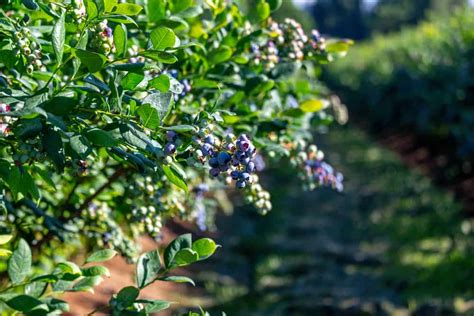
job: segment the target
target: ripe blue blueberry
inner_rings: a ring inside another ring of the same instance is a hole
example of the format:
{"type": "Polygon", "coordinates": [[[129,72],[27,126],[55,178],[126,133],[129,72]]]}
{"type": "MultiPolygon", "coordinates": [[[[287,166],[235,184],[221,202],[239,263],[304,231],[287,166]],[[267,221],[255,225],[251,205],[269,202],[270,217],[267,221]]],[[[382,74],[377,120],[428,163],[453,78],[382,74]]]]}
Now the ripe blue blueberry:
{"type": "Polygon", "coordinates": [[[217,177],[219,175],[220,171],[219,169],[215,168],[211,168],[210,171],[210,175],[214,177],[217,177]]]}
{"type": "Polygon", "coordinates": [[[214,157],[209,160],[209,165],[213,168],[215,168],[219,167],[219,163],[218,158],[214,157]]]}
{"type": "Polygon", "coordinates": [[[207,143],[206,143],[201,146],[201,150],[205,156],[211,156],[213,152],[213,148],[211,144],[207,143]]]}
{"type": "Polygon", "coordinates": [[[217,159],[219,164],[222,165],[226,165],[230,162],[232,158],[231,155],[226,152],[222,151],[218,153],[217,159]]]}
{"type": "Polygon", "coordinates": [[[240,172],[239,172],[235,170],[231,172],[231,176],[233,180],[237,180],[240,176],[240,172]]]}

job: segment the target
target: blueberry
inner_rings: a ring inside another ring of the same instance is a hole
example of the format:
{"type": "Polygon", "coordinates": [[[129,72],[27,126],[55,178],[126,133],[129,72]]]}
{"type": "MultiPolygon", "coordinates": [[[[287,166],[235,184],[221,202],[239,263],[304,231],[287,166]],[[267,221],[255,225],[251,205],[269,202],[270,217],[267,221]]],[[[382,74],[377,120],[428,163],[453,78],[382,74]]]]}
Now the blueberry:
{"type": "Polygon", "coordinates": [[[207,143],[206,143],[202,145],[201,149],[204,155],[207,156],[211,156],[213,152],[213,148],[211,144],[207,143]]]}
{"type": "Polygon", "coordinates": [[[255,146],[250,143],[247,151],[249,151],[247,152],[251,154],[255,153],[256,150],[255,146]]]}
{"type": "Polygon", "coordinates": [[[246,134],[243,134],[239,136],[238,140],[241,141],[249,141],[249,140],[246,134]]]}
{"type": "Polygon", "coordinates": [[[229,166],[227,165],[221,165],[220,167],[219,165],[219,170],[223,172],[226,172],[229,168],[229,166]]]}
{"type": "Polygon", "coordinates": [[[238,166],[240,163],[238,159],[234,158],[232,158],[231,164],[234,166],[238,166]]]}
{"type": "Polygon", "coordinates": [[[215,139],[213,135],[209,135],[207,136],[206,136],[204,140],[206,144],[207,143],[213,145],[215,143],[215,139]]]}
{"type": "Polygon", "coordinates": [[[246,171],[250,173],[254,172],[255,170],[255,163],[251,161],[247,164],[246,169],[246,171]]]}
{"type": "Polygon", "coordinates": [[[219,167],[219,163],[217,158],[214,157],[209,160],[209,164],[212,168],[216,168],[219,167]]]}
{"type": "Polygon", "coordinates": [[[242,164],[246,165],[250,162],[250,158],[248,157],[244,157],[240,160],[242,164]]]}
{"type": "Polygon", "coordinates": [[[211,170],[210,168],[210,175],[214,177],[217,177],[219,175],[220,171],[220,170],[216,168],[212,168],[211,170]]]}
{"type": "Polygon", "coordinates": [[[167,131],[166,133],[166,137],[167,141],[172,142],[176,139],[177,135],[177,133],[173,131],[167,131]]]}
{"type": "Polygon", "coordinates": [[[245,152],[249,149],[250,145],[250,143],[248,141],[244,140],[242,140],[237,141],[237,148],[242,151],[245,152]]]}
{"type": "Polygon", "coordinates": [[[248,182],[250,179],[250,174],[246,172],[243,172],[242,174],[241,172],[240,179],[246,182],[248,182]]]}
{"type": "Polygon", "coordinates": [[[176,79],[178,76],[178,71],[174,69],[170,69],[172,70],[169,70],[169,74],[176,79]]]}
{"type": "Polygon", "coordinates": [[[231,155],[226,152],[222,151],[223,152],[219,152],[217,158],[219,164],[222,165],[226,165],[230,162],[232,158],[231,155]]]}
{"type": "Polygon", "coordinates": [[[231,176],[233,180],[237,180],[240,176],[240,172],[235,170],[231,172],[231,176]]]}
{"type": "Polygon", "coordinates": [[[234,158],[238,160],[239,161],[240,161],[246,157],[245,153],[241,151],[236,151],[234,154],[234,158]]]}
{"type": "Polygon", "coordinates": [[[244,181],[237,181],[236,183],[236,187],[239,189],[241,189],[245,188],[246,184],[244,181]]]}
{"type": "Polygon", "coordinates": [[[176,149],[176,148],[175,144],[171,143],[167,143],[165,146],[165,152],[167,155],[171,155],[171,154],[175,153],[176,149]]]}

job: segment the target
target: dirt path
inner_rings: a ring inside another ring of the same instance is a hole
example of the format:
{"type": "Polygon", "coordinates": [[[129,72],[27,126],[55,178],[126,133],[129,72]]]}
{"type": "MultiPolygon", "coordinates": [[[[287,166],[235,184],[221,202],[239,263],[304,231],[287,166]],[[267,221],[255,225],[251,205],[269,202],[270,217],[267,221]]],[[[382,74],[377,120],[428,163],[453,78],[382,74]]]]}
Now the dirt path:
{"type": "MultiPolygon", "coordinates": [[[[110,271],[110,277],[97,287],[94,293],[69,293],[61,298],[70,303],[70,312],[66,315],[86,315],[95,309],[105,305],[113,294],[117,293],[122,288],[134,284],[135,266],[126,262],[124,258],[120,257],[116,257],[104,264],[110,271]]],[[[167,282],[156,282],[142,291],[140,298],[161,299],[177,302],[177,305],[185,302],[181,294],[186,290],[184,285],[167,282]]],[[[165,237],[161,243],[157,243],[149,238],[142,238],[141,243],[144,251],[149,251],[158,247],[162,244],[166,244],[177,236],[175,233],[166,228],[163,233],[165,237]]],[[[164,312],[159,315],[171,315],[171,312],[164,312]]],[[[105,315],[105,313],[97,313],[93,315],[105,315]]]]}

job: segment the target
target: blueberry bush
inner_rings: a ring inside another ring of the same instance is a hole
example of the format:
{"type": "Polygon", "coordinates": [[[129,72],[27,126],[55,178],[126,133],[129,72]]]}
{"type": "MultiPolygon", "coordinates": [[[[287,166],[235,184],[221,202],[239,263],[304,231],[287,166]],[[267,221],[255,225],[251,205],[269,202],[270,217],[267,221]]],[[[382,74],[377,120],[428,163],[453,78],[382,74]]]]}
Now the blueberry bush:
{"type": "Polygon", "coordinates": [[[312,130],[325,130],[332,121],[345,121],[348,112],[318,79],[322,65],[345,55],[352,42],[345,40],[326,40],[315,30],[306,35],[299,23],[289,18],[278,24],[269,17],[282,1],[260,0],[249,14],[243,14],[237,5],[221,0],[86,0],[55,1],[45,0],[8,0],[0,9],[0,103],[1,133],[0,186],[1,224],[5,277],[9,276],[9,283],[0,292],[0,299],[5,309],[33,315],[50,315],[67,310],[67,303],[57,298],[57,294],[69,291],[92,291],[108,273],[106,267],[89,263],[106,261],[118,253],[137,265],[137,285],[120,290],[103,309],[118,314],[127,312],[144,315],[169,307],[169,302],[139,299],[140,290],[155,280],[193,283],[191,279],[168,274],[171,269],[205,259],[213,254],[218,245],[206,238],[192,242],[190,235],[180,236],[166,248],[161,258],[158,250],[140,255],[138,237],[145,234],[159,240],[163,223],[171,219],[194,222],[199,230],[214,229],[214,216],[218,210],[229,208],[231,198],[237,190],[261,215],[271,210],[271,196],[259,182],[258,172],[282,159],[290,160],[305,189],[311,190],[324,185],[342,191],[342,176],[325,161],[323,152],[312,144],[312,130]],[[50,249],[59,249],[68,254],[79,247],[90,253],[82,266],[66,260],[45,269],[38,258],[52,257],[50,249]]]}
{"type": "Polygon", "coordinates": [[[449,17],[433,16],[430,21],[424,22],[415,28],[408,28],[399,33],[388,36],[379,36],[351,51],[351,57],[330,67],[327,78],[333,88],[339,92],[346,100],[350,100],[350,107],[355,114],[363,113],[363,117],[374,130],[379,130],[384,127],[408,129],[419,135],[454,145],[451,155],[456,158],[465,161],[471,160],[474,153],[474,82],[473,78],[474,68],[474,11],[469,7],[456,9],[449,17]]]}

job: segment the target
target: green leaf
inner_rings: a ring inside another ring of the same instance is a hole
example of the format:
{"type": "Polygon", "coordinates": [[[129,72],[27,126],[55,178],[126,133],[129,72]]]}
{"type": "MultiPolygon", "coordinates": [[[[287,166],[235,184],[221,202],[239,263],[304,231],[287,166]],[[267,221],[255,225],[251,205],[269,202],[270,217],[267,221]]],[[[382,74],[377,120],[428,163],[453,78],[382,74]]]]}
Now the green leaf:
{"type": "Polygon", "coordinates": [[[75,54],[87,68],[89,71],[93,73],[101,70],[108,58],[104,55],[79,49],[77,49],[76,51],[75,49],[75,54]]]}
{"type": "Polygon", "coordinates": [[[169,244],[165,250],[164,255],[164,262],[167,269],[173,268],[172,267],[172,266],[174,259],[176,255],[181,249],[190,248],[191,248],[192,244],[192,238],[191,234],[185,234],[178,237],[169,244]]]}
{"type": "Polygon", "coordinates": [[[80,135],[76,135],[70,138],[70,144],[71,148],[77,155],[83,159],[87,157],[90,154],[91,150],[90,144],[88,140],[84,136],[80,135]]]}
{"type": "Polygon", "coordinates": [[[13,252],[8,262],[8,274],[13,285],[21,283],[26,277],[29,273],[31,268],[32,258],[31,251],[29,246],[25,240],[21,239],[20,240],[17,247],[13,252]]]}
{"type": "Polygon", "coordinates": [[[262,0],[260,0],[260,1],[257,5],[256,10],[259,20],[263,20],[267,19],[270,15],[271,10],[270,9],[270,5],[266,2],[262,0]]]}
{"type": "Polygon", "coordinates": [[[75,99],[68,97],[60,96],[52,98],[49,102],[46,102],[43,106],[44,110],[49,113],[60,116],[65,116],[71,113],[71,112],[78,104],[78,103],[75,99]]]}
{"type": "Polygon", "coordinates": [[[143,99],[142,103],[143,105],[148,104],[150,105],[157,110],[161,121],[164,118],[170,109],[171,105],[172,98],[172,94],[170,93],[166,93],[156,92],[150,94],[146,97],[143,99]]]}
{"type": "Polygon", "coordinates": [[[313,100],[308,100],[301,103],[300,106],[299,106],[302,111],[307,112],[316,112],[321,110],[325,108],[325,105],[323,101],[321,100],[315,99],[311,99],[313,100]]]}
{"type": "Polygon", "coordinates": [[[117,26],[115,27],[113,35],[115,47],[116,47],[116,52],[118,56],[123,56],[127,49],[127,30],[125,25],[123,24],[117,24],[117,26]]]}
{"type": "Polygon", "coordinates": [[[43,304],[41,301],[31,296],[27,295],[19,295],[5,302],[11,308],[17,311],[26,312],[28,312],[37,307],[43,304]]]}
{"type": "Polygon", "coordinates": [[[62,300],[55,298],[46,298],[45,300],[47,304],[50,308],[51,309],[67,312],[69,311],[69,307],[68,303],[62,300]]]}
{"type": "Polygon", "coordinates": [[[57,265],[57,268],[62,272],[65,274],[77,275],[78,276],[82,275],[82,273],[80,267],[76,264],[72,262],[68,261],[64,262],[62,262],[57,265]]]}
{"type": "Polygon", "coordinates": [[[184,248],[186,249],[182,249],[176,253],[176,255],[174,259],[174,262],[179,266],[183,266],[188,265],[195,262],[199,259],[199,256],[197,252],[189,248],[184,248]]]}
{"type": "Polygon", "coordinates": [[[0,248],[0,257],[8,257],[13,253],[10,250],[6,249],[0,248]]]}
{"type": "Polygon", "coordinates": [[[153,282],[158,276],[161,268],[161,262],[159,254],[157,250],[154,250],[149,252],[142,254],[139,258],[136,269],[136,280],[137,286],[141,289],[153,282]]]}
{"type": "Polygon", "coordinates": [[[185,276],[168,276],[161,278],[158,280],[165,281],[180,283],[189,283],[194,286],[196,286],[195,285],[194,281],[190,278],[185,276]]]}
{"type": "Polygon", "coordinates": [[[106,267],[102,266],[93,266],[89,267],[81,269],[82,273],[82,275],[87,277],[94,276],[104,276],[108,277],[110,276],[110,272],[109,271],[106,267]]]}
{"type": "Polygon", "coordinates": [[[128,90],[133,90],[142,82],[145,77],[143,73],[139,73],[130,72],[122,78],[121,82],[123,89],[128,90]]]}
{"type": "Polygon", "coordinates": [[[133,16],[139,14],[143,8],[139,5],[138,4],[126,3],[119,3],[116,7],[115,11],[113,13],[117,14],[121,14],[129,16],[133,16]]]}
{"type": "Polygon", "coordinates": [[[171,1],[171,12],[175,14],[187,9],[188,8],[193,4],[193,0],[175,0],[171,1]]]}
{"type": "Polygon", "coordinates": [[[8,243],[13,237],[14,236],[7,234],[9,235],[0,235],[0,245],[2,245],[8,243]]]}
{"type": "Polygon", "coordinates": [[[116,145],[117,141],[110,132],[102,130],[97,128],[94,128],[89,130],[85,133],[85,137],[93,144],[102,147],[111,147],[116,145]]]}
{"type": "Polygon", "coordinates": [[[137,288],[132,286],[128,286],[120,290],[116,298],[119,303],[124,307],[128,307],[132,305],[138,297],[140,292],[137,288]]]}
{"type": "Polygon", "coordinates": [[[218,48],[210,52],[208,56],[209,62],[212,64],[218,64],[226,61],[230,59],[232,55],[232,50],[229,46],[223,45],[218,48]]]}
{"type": "Polygon", "coordinates": [[[175,164],[172,164],[168,165],[162,165],[162,168],[165,175],[168,179],[168,180],[179,188],[186,192],[188,192],[188,188],[183,173],[179,171],[179,170],[175,164]]]}
{"type": "Polygon", "coordinates": [[[344,41],[334,41],[327,43],[326,48],[327,52],[332,53],[339,53],[343,54],[347,53],[349,49],[352,44],[352,41],[346,41],[348,40],[344,41]]]}
{"type": "Polygon", "coordinates": [[[86,2],[86,6],[87,18],[89,21],[97,17],[99,13],[98,10],[97,6],[94,2],[93,0],[87,0],[86,2]]]}
{"type": "Polygon", "coordinates": [[[268,3],[270,7],[270,9],[272,12],[277,10],[281,7],[282,3],[282,0],[267,0],[268,3]]]}
{"type": "Polygon", "coordinates": [[[155,301],[148,302],[146,305],[145,310],[147,314],[155,313],[169,308],[171,304],[171,303],[167,301],[157,300],[153,300],[155,301]]]}
{"type": "Polygon", "coordinates": [[[162,74],[157,77],[154,78],[148,82],[148,87],[151,87],[156,89],[164,93],[169,91],[170,87],[170,77],[166,74],[162,74]]]}
{"type": "Polygon", "coordinates": [[[178,60],[177,57],[170,53],[165,52],[161,51],[155,51],[151,50],[149,51],[145,51],[140,53],[140,55],[151,59],[157,61],[167,64],[172,64],[176,62],[178,60]]]}
{"type": "Polygon", "coordinates": [[[36,1],[32,0],[22,0],[23,5],[27,8],[31,10],[38,10],[39,8],[38,3],[37,5],[36,1]]]}
{"type": "Polygon", "coordinates": [[[93,288],[101,283],[103,279],[99,276],[94,276],[90,277],[86,277],[80,280],[72,287],[72,291],[87,291],[93,293],[93,288]]]}
{"type": "Polygon", "coordinates": [[[137,113],[139,116],[142,122],[143,126],[153,129],[157,128],[160,125],[161,121],[158,112],[155,108],[148,104],[144,104],[137,109],[137,113]]]}
{"type": "Polygon", "coordinates": [[[63,172],[65,164],[65,160],[64,149],[62,139],[60,133],[51,128],[49,128],[44,131],[41,139],[43,147],[49,159],[51,159],[59,173],[63,172]]]}
{"type": "Polygon", "coordinates": [[[166,0],[148,0],[147,3],[147,14],[149,22],[157,22],[164,18],[166,14],[166,0]]]}
{"type": "Polygon", "coordinates": [[[109,260],[113,258],[117,253],[115,250],[109,249],[102,249],[104,250],[100,250],[94,253],[87,258],[85,262],[87,263],[96,262],[101,262],[109,260]]]}
{"type": "Polygon", "coordinates": [[[108,13],[112,11],[116,6],[118,4],[118,0],[104,0],[104,11],[108,13]]]}
{"type": "Polygon", "coordinates": [[[53,283],[58,281],[59,280],[58,276],[51,274],[47,275],[42,275],[34,278],[29,282],[38,282],[53,283]]]}
{"type": "Polygon", "coordinates": [[[214,253],[218,247],[214,241],[212,239],[208,238],[204,238],[197,240],[192,244],[192,248],[199,256],[199,260],[203,260],[209,257],[214,254],[214,253]]]}
{"type": "Polygon", "coordinates": [[[53,47],[57,60],[57,64],[59,65],[62,61],[64,49],[65,37],[65,13],[63,12],[60,17],[56,22],[53,27],[52,34],[52,43],[53,47]]]}
{"type": "Polygon", "coordinates": [[[165,27],[158,27],[153,30],[150,34],[150,38],[154,49],[162,51],[168,48],[174,47],[177,41],[177,38],[173,31],[169,28],[165,27]]]}
{"type": "Polygon", "coordinates": [[[192,125],[173,125],[175,126],[162,127],[160,128],[166,130],[170,130],[182,133],[189,132],[197,132],[198,130],[198,128],[192,125]]]}
{"type": "Polygon", "coordinates": [[[169,78],[170,80],[170,86],[169,90],[172,92],[176,94],[180,94],[183,92],[184,88],[183,84],[182,84],[177,80],[174,78],[170,76],[169,78]]]}

